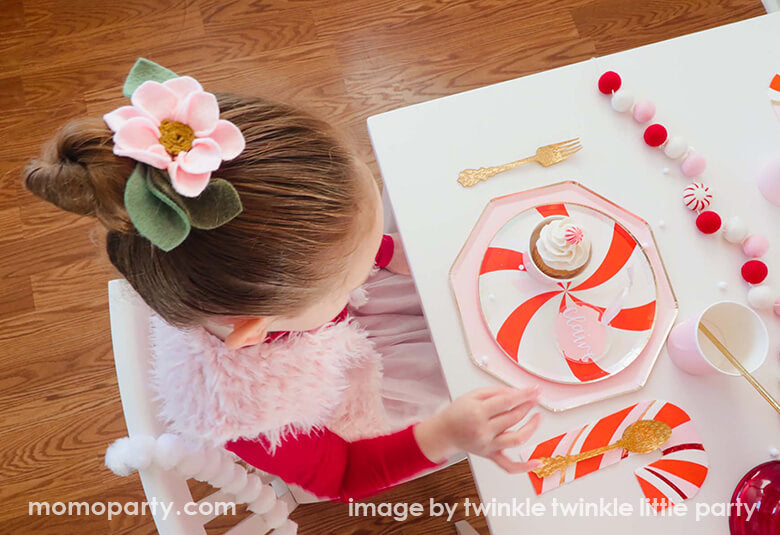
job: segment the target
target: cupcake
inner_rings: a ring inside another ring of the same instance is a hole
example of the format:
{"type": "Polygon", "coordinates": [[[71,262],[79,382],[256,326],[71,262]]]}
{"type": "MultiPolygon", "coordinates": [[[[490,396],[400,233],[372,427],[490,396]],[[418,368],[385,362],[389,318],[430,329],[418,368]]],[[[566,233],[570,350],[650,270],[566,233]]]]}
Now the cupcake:
{"type": "Polygon", "coordinates": [[[532,259],[535,265],[544,275],[556,279],[571,279],[584,271],[591,257],[591,243],[579,225],[569,217],[554,216],[545,219],[535,228],[531,235],[530,242],[530,250],[532,259]]]}

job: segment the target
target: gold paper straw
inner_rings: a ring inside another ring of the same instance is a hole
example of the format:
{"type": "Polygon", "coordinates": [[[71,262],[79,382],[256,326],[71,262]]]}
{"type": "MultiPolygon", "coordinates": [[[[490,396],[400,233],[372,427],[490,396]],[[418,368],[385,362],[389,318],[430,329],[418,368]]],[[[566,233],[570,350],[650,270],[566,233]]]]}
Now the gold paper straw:
{"type": "Polygon", "coordinates": [[[745,378],[768,403],[780,414],[780,403],[755,379],[751,373],[747,371],[741,363],[706,326],[700,322],[698,328],[712,343],[730,362],[745,378]]]}

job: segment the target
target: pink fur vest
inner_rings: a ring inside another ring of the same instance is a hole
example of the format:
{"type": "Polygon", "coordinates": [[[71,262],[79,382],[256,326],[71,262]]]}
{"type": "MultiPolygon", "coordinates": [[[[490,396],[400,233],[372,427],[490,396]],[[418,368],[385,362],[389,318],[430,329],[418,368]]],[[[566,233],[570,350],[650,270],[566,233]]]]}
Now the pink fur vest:
{"type": "Polygon", "coordinates": [[[365,332],[354,322],[346,321],[322,327],[314,331],[298,333],[256,346],[235,350],[228,350],[222,341],[202,328],[177,329],[154,315],[150,325],[153,350],[152,382],[158,395],[161,421],[168,423],[168,430],[205,446],[220,446],[231,440],[242,438],[253,439],[263,434],[274,449],[286,434],[306,434],[317,428],[326,427],[348,440],[380,435],[389,430],[381,398],[381,358],[365,332]]]}

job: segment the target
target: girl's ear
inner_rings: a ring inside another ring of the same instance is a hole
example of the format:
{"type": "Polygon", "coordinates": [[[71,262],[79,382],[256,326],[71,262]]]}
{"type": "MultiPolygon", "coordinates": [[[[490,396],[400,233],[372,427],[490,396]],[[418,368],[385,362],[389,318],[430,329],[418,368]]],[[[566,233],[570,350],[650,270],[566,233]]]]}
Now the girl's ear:
{"type": "Polygon", "coordinates": [[[226,337],[225,342],[226,346],[230,349],[237,349],[243,347],[254,345],[260,342],[266,337],[267,331],[271,318],[267,317],[255,317],[251,318],[243,318],[232,320],[233,328],[231,333],[226,337]]]}

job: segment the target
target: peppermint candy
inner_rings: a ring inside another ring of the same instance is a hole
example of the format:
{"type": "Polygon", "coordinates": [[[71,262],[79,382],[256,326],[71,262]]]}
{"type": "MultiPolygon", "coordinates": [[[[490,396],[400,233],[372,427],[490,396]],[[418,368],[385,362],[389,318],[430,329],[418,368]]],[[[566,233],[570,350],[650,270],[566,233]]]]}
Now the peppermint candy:
{"type": "Polygon", "coordinates": [[[698,182],[695,182],[685,188],[683,192],[683,200],[685,204],[689,209],[697,212],[708,208],[711,202],[712,195],[708,186],[698,182]]]}
{"type": "Polygon", "coordinates": [[[567,243],[571,245],[575,245],[581,243],[584,238],[584,234],[581,228],[574,226],[570,226],[565,232],[565,239],[567,243]]]}

